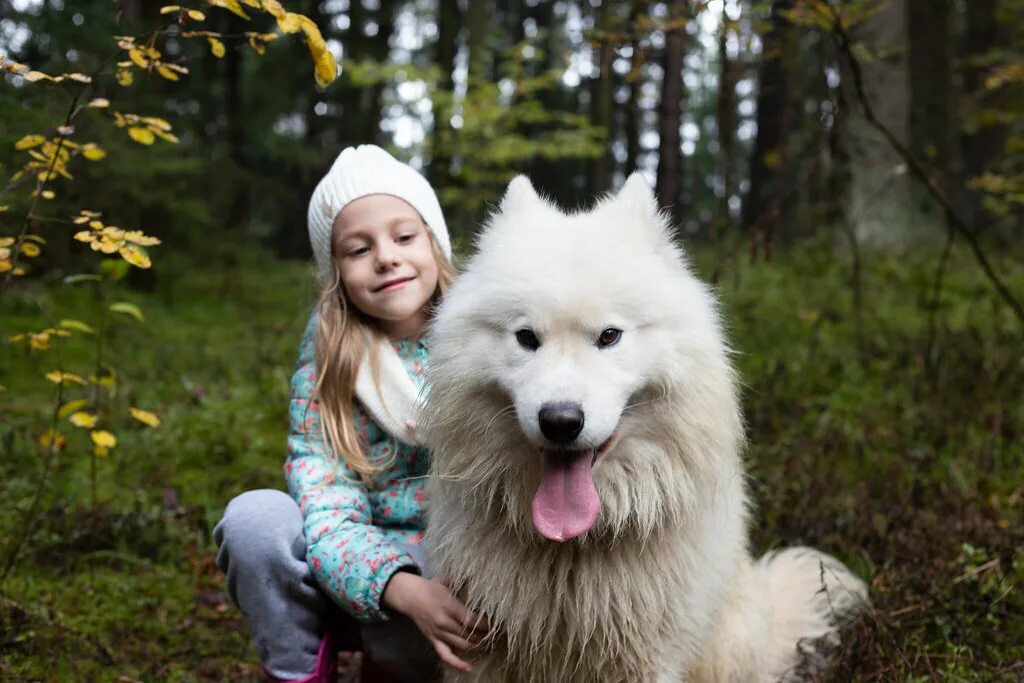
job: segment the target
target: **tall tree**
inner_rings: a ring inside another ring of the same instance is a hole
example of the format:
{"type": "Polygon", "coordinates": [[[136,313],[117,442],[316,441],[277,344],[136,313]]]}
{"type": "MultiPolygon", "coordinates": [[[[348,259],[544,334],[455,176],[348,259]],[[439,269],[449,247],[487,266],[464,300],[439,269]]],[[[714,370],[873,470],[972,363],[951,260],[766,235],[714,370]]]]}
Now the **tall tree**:
{"type": "Polygon", "coordinates": [[[730,214],[729,203],[734,190],[735,137],[737,122],[736,84],[738,79],[740,63],[730,57],[728,47],[730,37],[735,38],[733,21],[723,13],[718,42],[718,54],[720,74],[716,116],[720,158],[719,169],[723,187],[722,200],[717,219],[712,222],[712,232],[711,237],[713,241],[720,237],[719,225],[726,226],[730,224],[730,214]]]}
{"type": "Polygon", "coordinates": [[[591,193],[607,192],[611,185],[612,154],[611,149],[613,136],[612,125],[613,99],[613,76],[612,63],[615,57],[612,30],[614,21],[613,4],[610,0],[601,0],[596,16],[596,37],[595,62],[597,66],[597,74],[593,81],[591,97],[591,123],[605,130],[608,136],[606,152],[593,161],[590,186],[591,193]]]}
{"type": "Polygon", "coordinates": [[[457,0],[439,0],[437,18],[437,41],[435,58],[440,71],[440,76],[437,87],[442,96],[435,98],[432,106],[433,116],[432,147],[433,152],[428,173],[433,186],[442,187],[450,181],[450,157],[448,151],[450,144],[447,139],[452,133],[449,121],[450,109],[448,102],[453,95],[454,87],[453,76],[456,59],[461,16],[457,0]]]}
{"type": "Polygon", "coordinates": [[[669,28],[666,34],[663,63],[663,79],[660,104],[658,110],[659,156],[656,184],[656,192],[663,207],[670,209],[673,214],[678,214],[682,187],[683,162],[680,133],[684,93],[682,72],[687,41],[686,21],[691,18],[691,4],[689,0],[674,0],[670,3],[669,28]]]}
{"type": "Polygon", "coordinates": [[[757,130],[749,171],[750,187],[743,211],[743,223],[750,236],[752,260],[762,255],[766,258],[770,257],[771,245],[781,216],[783,199],[786,191],[787,156],[791,124],[788,62],[787,57],[792,39],[792,27],[784,13],[792,8],[792,0],[773,0],[771,6],[770,27],[763,37],[761,59],[758,77],[758,93],[756,102],[757,130]]]}
{"type": "Polygon", "coordinates": [[[625,168],[627,175],[638,168],[640,152],[640,133],[643,123],[643,114],[640,103],[643,71],[646,48],[641,36],[641,19],[648,9],[649,0],[631,0],[628,24],[631,35],[630,46],[631,50],[630,61],[630,70],[625,79],[628,91],[624,114],[624,135],[626,146],[626,161],[625,168]]]}
{"type": "MultiPolygon", "coordinates": [[[[958,122],[954,116],[951,43],[952,0],[907,0],[907,19],[911,92],[910,115],[910,151],[931,169],[934,180],[948,193],[953,191],[953,172],[958,122]]],[[[921,189],[914,194],[920,197],[918,214],[923,215],[930,224],[939,218],[939,210],[921,189]]]]}
{"type": "MultiPolygon", "coordinates": [[[[997,19],[998,0],[973,0],[965,6],[965,21],[966,25],[963,64],[963,91],[971,113],[961,144],[962,156],[963,182],[978,177],[991,167],[993,161],[1002,150],[1008,128],[1007,124],[999,117],[983,115],[985,110],[999,108],[1005,98],[1002,92],[992,93],[984,88],[984,77],[988,68],[987,57],[991,52],[1006,48],[1008,28],[997,19]]],[[[966,197],[966,213],[969,223],[976,229],[980,229],[992,221],[992,217],[982,203],[983,194],[970,191],[966,197]]]]}
{"type": "MultiPolygon", "coordinates": [[[[902,243],[908,239],[909,215],[909,179],[902,159],[887,140],[861,116],[846,117],[846,148],[849,152],[850,172],[849,200],[847,204],[849,225],[859,240],[880,245],[902,243]]],[[[890,0],[881,5],[877,14],[855,27],[852,38],[860,43],[875,57],[860,60],[865,90],[876,118],[904,144],[909,142],[909,73],[906,44],[907,22],[905,0],[890,0]]],[[[859,111],[858,93],[854,90],[852,74],[845,67],[840,76],[844,97],[854,111],[859,111]]]]}

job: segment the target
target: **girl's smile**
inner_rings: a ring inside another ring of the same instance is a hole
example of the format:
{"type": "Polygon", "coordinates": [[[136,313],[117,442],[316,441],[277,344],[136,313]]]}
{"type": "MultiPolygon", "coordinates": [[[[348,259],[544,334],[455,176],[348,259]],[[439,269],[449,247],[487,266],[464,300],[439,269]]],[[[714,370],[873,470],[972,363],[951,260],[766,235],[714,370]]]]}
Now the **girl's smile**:
{"type": "Polygon", "coordinates": [[[374,319],[385,333],[392,338],[416,337],[420,334],[426,319],[428,306],[437,288],[438,269],[427,228],[418,212],[407,202],[393,195],[377,194],[362,197],[349,203],[338,215],[334,222],[332,240],[333,252],[346,298],[365,315],[374,319]]]}

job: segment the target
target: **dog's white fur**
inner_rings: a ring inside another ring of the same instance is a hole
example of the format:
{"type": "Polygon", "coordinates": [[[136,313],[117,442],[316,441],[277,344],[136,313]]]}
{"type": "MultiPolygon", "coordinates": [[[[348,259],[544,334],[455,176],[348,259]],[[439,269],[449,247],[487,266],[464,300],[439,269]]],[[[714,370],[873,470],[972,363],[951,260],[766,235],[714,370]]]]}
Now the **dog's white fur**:
{"type": "Polygon", "coordinates": [[[744,436],[734,373],[711,291],[692,275],[644,178],[634,173],[616,196],[605,198],[590,211],[567,215],[538,196],[525,176],[514,179],[478,241],[478,250],[440,308],[432,328],[430,386],[424,425],[434,458],[428,543],[437,574],[446,577],[471,608],[489,616],[494,636],[490,651],[476,660],[472,674],[448,674],[464,681],[610,682],[669,681],[771,681],[794,676],[800,662],[823,663],[816,645],[837,639],[838,619],[866,603],[866,587],[838,561],[813,549],[791,548],[753,561],[748,545],[748,501],[740,456],[744,436]],[[543,448],[550,447],[538,425],[538,407],[549,401],[573,401],[584,407],[585,423],[576,445],[595,449],[616,433],[617,440],[592,468],[601,514],[592,529],[562,544],[542,537],[531,522],[531,500],[541,478],[543,448]],[[542,345],[533,352],[519,344],[514,333],[523,328],[534,330],[542,345]],[[609,326],[624,331],[618,344],[599,349],[594,341],[609,326]]]}

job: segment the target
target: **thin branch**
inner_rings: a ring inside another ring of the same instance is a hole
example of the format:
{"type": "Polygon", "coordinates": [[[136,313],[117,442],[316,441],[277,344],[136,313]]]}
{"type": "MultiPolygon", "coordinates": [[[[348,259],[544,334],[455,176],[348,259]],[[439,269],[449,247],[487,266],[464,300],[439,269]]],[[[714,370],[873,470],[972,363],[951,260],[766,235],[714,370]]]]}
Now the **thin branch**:
{"type": "Polygon", "coordinates": [[[1024,327],[1024,308],[1005,285],[993,268],[983,250],[974,231],[969,227],[920,162],[914,156],[877,117],[866,93],[860,61],[852,51],[849,36],[841,21],[838,9],[822,1],[821,6],[827,7],[834,17],[833,30],[841,53],[847,62],[853,76],[855,93],[868,123],[886,138],[889,144],[902,158],[911,172],[924,186],[933,199],[941,208],[947,220],[947,226],[954,237],[958,235],[966,240],[977,262],[998,294],[1012,311],[1020,324],[1024,327]]]}

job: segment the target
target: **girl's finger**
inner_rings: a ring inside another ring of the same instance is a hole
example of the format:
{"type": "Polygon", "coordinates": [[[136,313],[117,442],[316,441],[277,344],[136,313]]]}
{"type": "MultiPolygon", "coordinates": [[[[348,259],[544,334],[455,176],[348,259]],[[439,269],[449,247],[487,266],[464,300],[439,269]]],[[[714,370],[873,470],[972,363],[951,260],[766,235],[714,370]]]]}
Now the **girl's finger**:
{"type": "Polygon", "coordinates": [[[486,617],[477,613],[464,608],[460,621],[463,628],[481,634],[486,634],[490,629],[489,621],[486,617]]]}
{"type": "Polygon", "coordinates": [[[472,670],[472,666],[467,662],[456,656],[447,644],[440,640],[435,639],[433,642],[434,647],[439,657],[444,664],[458,671],[469,672],[472,670]]]}
{"type": "Polygon", "coordinates": [[[445,631],[441,631],[437,636],[455,651],[463,653],[472,649],[475,647],[475,643],[455,633],[445,631]]]}
{"type": "Polygon", "coordinates": [[[447,611],[448,615],[455,619],[461,626],[463,630],[475,631],[482,633],[489,631],[489,624],[487,618],[469,610],[461,601],[456,599],[449,604],[447,611]]]}

